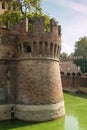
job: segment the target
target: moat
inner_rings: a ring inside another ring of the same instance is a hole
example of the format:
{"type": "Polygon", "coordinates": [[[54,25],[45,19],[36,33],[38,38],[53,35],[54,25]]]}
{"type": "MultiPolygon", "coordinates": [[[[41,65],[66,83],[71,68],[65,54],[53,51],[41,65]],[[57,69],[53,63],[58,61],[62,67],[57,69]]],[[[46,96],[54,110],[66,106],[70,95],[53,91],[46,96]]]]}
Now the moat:
{"type": "Polygon", "coordinates": [[[10,121],[6,121],[0,122],[0,130],[86,130],[87,128],[87,113],[86,115],[87,111],[87,95],[83,94],[72,94],[64,93],[65,104],[66,112],[66,116],[61,118],[58,120],[51,121],[42,123],[32,123],[24,122],[16,121],[12,122],[10,121]]]}

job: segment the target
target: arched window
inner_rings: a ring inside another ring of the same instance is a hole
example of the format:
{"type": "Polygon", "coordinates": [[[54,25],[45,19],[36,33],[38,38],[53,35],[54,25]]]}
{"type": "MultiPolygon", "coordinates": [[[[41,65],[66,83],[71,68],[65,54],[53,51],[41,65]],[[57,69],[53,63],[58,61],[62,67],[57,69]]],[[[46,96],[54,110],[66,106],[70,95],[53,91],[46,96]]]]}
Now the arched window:
{"type": "Polygon", "coordinates": [[[53,43],[50,44],[50,48],[51,58],[53,54],[53,43]]]}
{"type": "Polygon", "coordinates": [[[57,51],[57,56],[59,59],[59,55],[60,47],[58,44],[57,51]]]}
{"type": "Polygon", "coordinates": [[[61,75],[64,75],[64,73],[65,72],[61,71],[61,75]]]}
{"type": "Polygon", "coordinates": [[[77,72],[77,76],[81,76],[81,73],[79,72],[77,72]]]}
{"type": "Polygon", "coordinates": [[[26,49],[27,54],[28,53],[31,53],[31,46],[28,46],[26,49]]]}
{"type": "Polygon", "coordinates": [[[5,9],[5,3],[3,1],[2,5],[2,9],[5,9]]]}
{"type": "Polygon", "coordinates": [[[75,76],[75,73],[73,71],[72,76],[75,76]]]}
{"type": "Polygon", "coordinates": [[[48,48],[48,44],[49,43],[45,42],[45,52],[47,52],[48,48]]]}
{"type": "Polygon", "coordinates": [[[35,40],[33,43],[33,54],[36,54],[37,49],[36,42],[35,40]]]}
{"type": "Polygon", "coordinates": [[[39,42],[39,53],[42,54],[42,42],[39,42]]]}
{"type": "Polygon", "coordinates": [[[11,72],[8,68],[7,73],[7,80],[10,80],[11,78],[11,72]]]}
{"type": "Polygon", "coordinates": [[[24,53],[31,53],[32,52],[31,47],[28,43],[24,43],[24,53]]]}
{"type": "Polygon", "coordinates": [[[83,74],[86,76],[87,76],[87,73],[83,74]]]}
{"type": "Polygon", "coordinates": [[[70,73],[68,71],[67,76],[70,76],[70,73]]]}
{"type": "Polygon", "coordinates": [[[19,44],[18,49],[18,54],[21,55],[21,44],[19,44]]]}
{"type": "Polygon", "coordinates": [[[21,51],[21,44],[19,44],[19,51],[21,51]]]}
{"type": "Polygon", "coordinates": [[[34,41],[33,44],[33,48],[35,51],[36,47],[36,41],[34,41]]]}
{"type": "Polygon", "coordinates": [[[56,54],[57,44],[55,44],[54,49],[54,57],[56,57],[56,54]]]}

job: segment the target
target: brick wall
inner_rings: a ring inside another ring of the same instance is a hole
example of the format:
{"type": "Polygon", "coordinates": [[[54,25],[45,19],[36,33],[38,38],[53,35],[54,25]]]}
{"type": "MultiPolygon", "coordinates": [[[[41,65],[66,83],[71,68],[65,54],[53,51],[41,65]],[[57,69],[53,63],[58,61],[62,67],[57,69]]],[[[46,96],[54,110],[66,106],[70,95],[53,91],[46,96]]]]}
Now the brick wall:
{"type": "Polygon", "coordinates": [[[18,74],[19,76],[17,82],[18,80],[17,95],[17,103],[24,104],[48,104],[55,103],[59,102],[63,100],[63,96],[62,92],[61,81],[59,73],[60,73],[59,68],[59,64],[58,62],[53,60],[53,61],[49,59],[36,59],[32,60],[24,60],[18,61],[17,67],[18,65],[18,74]]]}
{"type": "Polygon", "coordinates": [[[63,89],[69,91],[74,89],[76,91],[81,91],[87,93],[87,77],[85,76],[71,76],[63,75],[61,76],[62,80],[62,83],[63,89]]]}
{"type": "Polygon", "coordinates": [[[31,33],[29,29],[28,31],[28,20],[26,17],[26,19],[19,22],[20,23],[15,25],[9,24],[9,29],[4,28],[0,27],[0,39],[0,62],[2,62],[0,65],[0,70],[2,82],[5,84],[2,88],[0,84],[1,89],[0,92],[1,92],[0,96],[2,101],[2,97],[6,104],[7,103],[16,103],[16,118],[21,119],[29,121],[33,119],[33,122],[35,118],[35,121],[40,121],[51,120],[59,117],[65,114],[64,107],[63,95],[62,90],[60,73],[59,62],[60,53],[61,45],[61,34],[60,27],[57,22],[54,21],[56,20],[51,19],[50,24],[50,32],[45,32],[44,29],[44,19],[35,18],[34,24],[33,25],[36,29],[32,32],[31,33]],[[43,119],[43,112],[47,113],[46,114],[43,119]],[[38,111],[39,105],[42,109],[38,111]],[[32,106],[36,107],[31,110],[30,110],[32,106]],[[51,110],[50,111],[47,105],[49,105],[49,106],[51,110]],[[7,98],[2,96],[4,95],[5,97],[7,93],[7,98]],[[1,96],[2,92],[4,94],[1,96]],[[4,89],[5,87],[5,91],[4,93],[4,89]],[[31,112],[31,116],[30,118],[30,114],[31,112]]]}
{"type": "Polygon", "coordinates": [[[15,83],[16,79],[16,63],[13,61],[0,61],[0,104],[14,103],[15,102],[15,98],[16,86],[16,81],[15,83]]]}

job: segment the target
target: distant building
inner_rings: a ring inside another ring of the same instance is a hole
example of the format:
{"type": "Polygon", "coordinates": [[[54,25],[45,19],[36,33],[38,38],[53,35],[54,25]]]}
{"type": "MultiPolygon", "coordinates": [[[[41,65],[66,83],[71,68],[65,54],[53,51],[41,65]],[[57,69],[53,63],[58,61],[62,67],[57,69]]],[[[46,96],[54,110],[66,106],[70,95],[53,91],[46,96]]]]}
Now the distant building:
{"type": "Polygon", "coordinates": [[[82,75],[81,71],[79,66],[76,66],[76,63],[75,65],[73,59],[68,59],[68,58],[64,60],[61,60],[60,62],[60,66],[61,74],[70,75],[76,75],[74,76],[82,75]]]}

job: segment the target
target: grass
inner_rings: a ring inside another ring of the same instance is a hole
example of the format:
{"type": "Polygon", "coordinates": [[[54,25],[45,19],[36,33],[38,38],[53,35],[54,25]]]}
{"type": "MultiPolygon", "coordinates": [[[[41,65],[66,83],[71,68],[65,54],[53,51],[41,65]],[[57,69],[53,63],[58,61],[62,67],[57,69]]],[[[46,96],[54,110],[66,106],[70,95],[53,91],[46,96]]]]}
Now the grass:
{"type": "Polygon", "coordinates": [[[41,123],[34,123],[24,122],[16,120],[12,121],[14,122],[8,121],[1,121],[0,124],[0,130],[85,130],[87,129],[87,115],[86,117],[87,109],[87,95],[83,94],[72,94],[64,93],[64,97],[66,110],[66,116],[61,118],[57,120],[41,123]],[[78,129],[77,128],[75,129],[75,124],[77,123],[74,123],[74,127],[71,126],[72,122],[76,122],[77,119],[78,129]]]}

